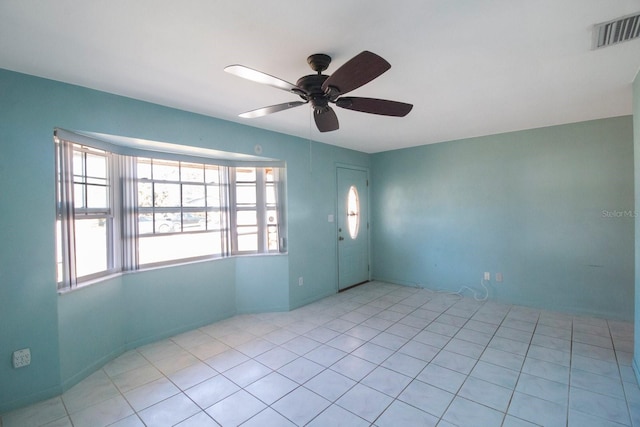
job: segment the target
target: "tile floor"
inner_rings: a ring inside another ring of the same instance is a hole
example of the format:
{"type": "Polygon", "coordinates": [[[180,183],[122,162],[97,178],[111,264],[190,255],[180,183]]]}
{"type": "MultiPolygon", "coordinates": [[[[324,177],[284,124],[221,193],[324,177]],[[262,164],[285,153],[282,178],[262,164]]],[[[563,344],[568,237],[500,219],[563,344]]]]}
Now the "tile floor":
{"type": "Polygon", "coordinates": [[[123,354],[63,395],[2,416],[3,427],[68,426],[260,426],[442,426],[640,426],[640,391],[632,370],[633,327],[630,323],[537,310],[404,287],[372,282],[287,313],[274,313],[236,316],[123,354]]]}

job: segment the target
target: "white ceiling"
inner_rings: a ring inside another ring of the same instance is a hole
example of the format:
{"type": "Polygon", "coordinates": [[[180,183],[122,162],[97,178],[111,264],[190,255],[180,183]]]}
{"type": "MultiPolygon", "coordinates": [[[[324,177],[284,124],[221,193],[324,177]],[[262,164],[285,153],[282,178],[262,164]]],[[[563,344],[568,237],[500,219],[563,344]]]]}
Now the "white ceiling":
{"type": "Polygon", "coordinates": [[[640,11],[639,0],[482,0],[332,0],[316,1],[282,0],[261,1],[253,0],[0,0],[0,67],[57,80],[370,153],[463,138],[632,114],[631,84],[640,66],[640,39],[599,50],[592,50],[592,25],[640,11]],[[289,93],[223,73],[225,65],[242,64],[294,83],[301,76],[313,73],[305,61],[311,53],[325,53],[334,58],[327,75],[362,50],[373,51],[393,64],[389,71],[349,95],[391,99],[415,104],[412,112],[404,118],[383,117],[335,108],[341,124],[338,131],[320,134],[313,124],[309,105],[254,119],[238,118],[239,113],[269,105],[300,99],[289,93]]]}

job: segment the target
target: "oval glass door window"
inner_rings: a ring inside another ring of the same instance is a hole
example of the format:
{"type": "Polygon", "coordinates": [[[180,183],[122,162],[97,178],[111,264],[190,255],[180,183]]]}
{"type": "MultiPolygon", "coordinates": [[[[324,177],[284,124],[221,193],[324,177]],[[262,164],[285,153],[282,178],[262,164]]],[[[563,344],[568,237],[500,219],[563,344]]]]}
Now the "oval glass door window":
{"type": "Polygon", "coordinates": [[[347,198],[347,224],[350,237],[355,240],[358,235],[360,222],[359,195],[356,187],[352,185],[349,190],[347,198]]]}

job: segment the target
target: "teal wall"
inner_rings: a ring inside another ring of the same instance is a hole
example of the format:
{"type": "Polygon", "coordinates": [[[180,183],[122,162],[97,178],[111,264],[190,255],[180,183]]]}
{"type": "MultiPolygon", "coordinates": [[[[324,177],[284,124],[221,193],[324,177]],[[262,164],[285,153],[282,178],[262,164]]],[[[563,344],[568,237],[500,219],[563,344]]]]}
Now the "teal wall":
{"type": "Polygon", "coordinates": [[[633,365],[639,384],[640,382],[640,215],[640,182],[640,71],[636,76],[633,86],[633,121],[634,137],[635,189],[635,255],[635,310],[634,341],[634,354],[633,365]]]}
{"type": "MultiPolygon", "coordinates": [[[[503,284],[490,283],[492,299],[626,319],[633,319],[634,247],[634,220],[628,217],[604,218],[601,212],[634,210],[632,118],[624,117],[451,142],[369,155],[70,85],[0,70],[0,179],[3,184],[0,205],[0,412],[60,393],[124,350],[238,313],[293,309],[337,291],[336,241],[335,224],[327,221],[328,214],[335,214],[335,165],[346,164],[368,169],[371,177],[372,266],[375,278],[457,291],[461,285],[478,287],[482,271],[504,272],[503,284]],[[224,259],[126,274],[61,296],[56,293],[54,256],[54,160],[52,133],[54,127],[126,136],[250,154],[256,142],[262,144],[264,156],[287,162],[288,254],[224,259]],[[14,371],[10,361],[12,351],[28,346],[32,351],[32,365],[14,371]],[[304,286],[298,286],[298,277],[304,277],[304,286]]],[[[635,121],[639,120],[638,103],[640,82],[635,84],[635,121]]]]}
{"type": "Polygon", "coordinates": [[[634,220],[630,214],[634,209],[632,117],[621,117],[436,144],[372,155],[372,206],[373,274],[375,278],[451,291],[467,286],[479,289],[484,272],[491,272],[490,295],[496,300],[544,308],[631,320],[634,313],[634,220]],[[606,218],[602,211],[627,213],[624,217],[606,218]],[[494,279],[496,271],[504,274],[504,282],[496,283],[494,279]]]}
{"type": "Polygon", "coordinates": [[[109,94],[0,69],[0,179],[3,184],[0,202],[0,382],[0,412],[60,393],[124,350],[241,312],[289,309],[333,293],[337,290],[336,271],[335,229],[326,216],[335,212],[335,163],[347,163],[362,167],[369,167],[369,155],[109,94]],[[217,260],[127,274],[62,295],[57,295],[55,280],[54,238],[55,213],[53,131],[55,127],[168,142],[252,155],[255,144],[262,144],[264,156],[284,160],[287,164],[288,254],[217,260]],[[12,369],[11,352],[25,347],[32,348],[32,363],[28,368],[12,369]],[[304,286],[298,287],[298,276],[304,276],[304,286]]]}

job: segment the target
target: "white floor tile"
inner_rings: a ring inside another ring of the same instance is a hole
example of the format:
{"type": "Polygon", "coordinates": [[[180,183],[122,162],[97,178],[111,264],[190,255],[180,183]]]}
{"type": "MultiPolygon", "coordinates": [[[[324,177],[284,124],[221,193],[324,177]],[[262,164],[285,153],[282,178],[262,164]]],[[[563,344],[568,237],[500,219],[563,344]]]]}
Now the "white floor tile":
{"type": "Polygon", "coordinates": [[[134,412],[132,408],[122,396],[117,396],[81,410],[70,414],[71,421],[75,427],[100,427],[109,425],[133,414],[134,412]]]}
{"type": "Polygon", "coordinates": [[[140,411],[157,403],[179,393],[180,391],[168,378],[162,377],[162,378],[125,393],[124,395],[128,402],[136,411],[140,411]]]}
{"type": "Polygon", "coordinates": [[[132,427],[147,425],[210,426],[240,424],[259,427],[304,425],[365,426],[416,425],[450,427],[472,425],[514,427],[534,426],[609,426],[640,425],[640,393],[633,369],[633,323],[582,316],[576,316],[456,296],[377,282],[372,282],[289,312],[239,315],[124,353],[62,395],[1,416],[2,427],[69,427],[78,425],[132,427]]]}
{"type": "Polygon", "coordinates": [[[474,377],[468,377],[458,393],[458,395],[467,399],[481,404],[497,410],[501,412],[506,412],[507,407],[511,398],[513,392],[512,389],[508,389],[485,381],[474,377]]]}
{"type": "Polygon", "coordinates": [[[108,399],[120,395],[118,390],[103,370],[99,370],[73,387],[67,392],[62,395],[62,399],[67,409],[70,413],[79,411],[108,399]]]}
{"type": "Polygon", "coordinates": [[[269,374],[272,370],[265,366],[254,360],[249,360],[224,372],[223,375],[241,387],[245,387],[259,379],[269,374]]]}
{"type": "Polygon", "coordinates": [[[496,365],[482,361],[479,361],[475,366],[470,375],[473,377],[478,378],[497,385],[510,389],[514,389],[518,380],[519,372],[496,365]]]}
{"type": "Polygon", "coordinates": [[[185,390],[218,374],[216,371],[203,362],[199,362],[184,369],[182,369],[168,376],[173,383],[183,390],[185,390]]]}
{"type": "Polygon", "coordinates": [[[504,413],[495,410],[461,397],[456,397],[448,408],[442,419],[449,421],[459,427],[471,427],[475,426],[490,427],[501,427],[504,416],[504,413]]]}
{"type": "Polygon", "coordinates": [[[67,415],[64,405],[60,397],[49,399],[27,407],[2,415],[2,427],[36,426],[42,425],[62,418],[67,415]]]}
{"type": "Polygon", "coordinates": [[[332,402],[336,400],[354,386],[356,382],[332,370],[325,370],[304,384],[305,387],[313,391],[319,395],[332,402]]]}
{"type": "Polygon", "coordinates": [[[304,357],[317,363],[325,367],[329,367],[342,358],[348,353],[327,345],[322,345],[304,355],[304,357]]]}
{"type": "Polygon", "coordinates": [[[415,407],[398,400],[396,400],[390,405],[380,417],[376,420],[375,425],[379,427],[399,427],[410,426],[433,427],[438,423],[438,418],[415,407]]]}
{"type": "Polygon", "coordinates": [[[557,382],[548,380],[541,377],[530,375],[522,372],[517,383],[516,391],[526,394],[561,405],[566,405],[567,400],[568,398],[569,388],[567,384],[557,382]]]}
{"type": "Polygon", "coordinates": [[[330,405],[330,402],[322,397],[303,387],[299,387],[272,405],[272,408],[297,425],[304,425],[314,418],[330,405]]]}
{"type": "Polygon", "coordinates": [[[365,360],[349,354],[344,357],[331,366],[330,369],[343,375],[355,381],[359,381],[373,370],[376,366],[376,365],[365,360]]]}
{"type": "Polygon", "coordinates": [[[335,402],[336,404],[366,420],[372,422],[380,415],[393,400],[392,398],[376,390],[361,384],[357,384],[335,402]]]}
{"type": "Polygon", "coordinates": [[[333,404],[326,409],[309,423],[307,427],[325,427],[329,426],[334,427],[369,427],[370,423],[365,420],[335,404],[333,404]]]}
{"type": "Polygon", "coordinates": [[[518,392],[514,392],[510,405],[507,411],[509,415],[540,425],[551,427],[559,426],[566,426],[567,418],[567,409],[566,405],[561,405],[518,392]]]}
{"type": "Polygon", "coordinates": [[[206,409],[241,389],[237,385],[222,375],[218,375],[195,386],[185,391],[185,393],[191,399],[202,409],[206,409]]]}
{"type": "Polygon", "coordinates": [[[417,407],[437,417],[441,417],[453,399],[455,395],[439,388],[417,380],[412,381],[398,397],[398,399],[413,406],[417,407]]]}
{"type": "Polygon", "coordinates": [[[299,357],[297,354],[286,349],[282,347],[276,347],[256,357],[255,360],[268,367],[272,369],[272,370],[276,370],[299,357]]]}
{"type": "Polygon", "coordinates": [[[249,419],[266,408],[266,405],[256,398],[252,396],[244,390],[241,390],[226,398],[212,406],[206,411],[214,420],[223,426],[236,426],[249,419]]]}
{"type": "Polygon", "coordinates": [[[374,370],[359,382],[365,385],[392,397],[397,397],[412,380],[412,378],[381,366],[374,370]]]}
{"type": "Polygon", "coordinates": [[[455,394],[462,385],[466,378],[466,375],[435,364],[430,364],[425,367],[425,369],[415,378],[421,381],[455,394]]]}
{"type": "MultiPolygon", "coordinates": [[[[137,414],[133,414],[114,423],[108,426],[111,427],[145,427],[144,423],[140,419],[137,414]]],[[[54,427],[52,426],[46,426],[49,427],[54,427]]],[[[71,424],[68,425],[71,426],[71,424]]]]}
{"type": "Polygon", "coordinates": [[[299,386],[297,383],[276,372],[273,372],[248,386],[244,389],[268,405],[270,405],[299,386]]]}
{"type": "Polygon", "coordinates": [[[299,384],[303,384],[321,372],[325,369],[323,366],[305,358],[300,357],[278,369],[278,372],[299,384]]]}
{"type": "Polygon", "coordinates": [[[267,408],[255,415],[246,422],[242,424],[242,427],[296,427],[293,423],[271,408],[267,408]]]}
{"type": "Polygon", "coordinates": [[[569,407],[573,410],[591,415],[621,424],[626,425],[631,425],[628,408],[626,402],[621,399],[617,399],[587,390],[571,387],[569,401],[569,407]]]}

